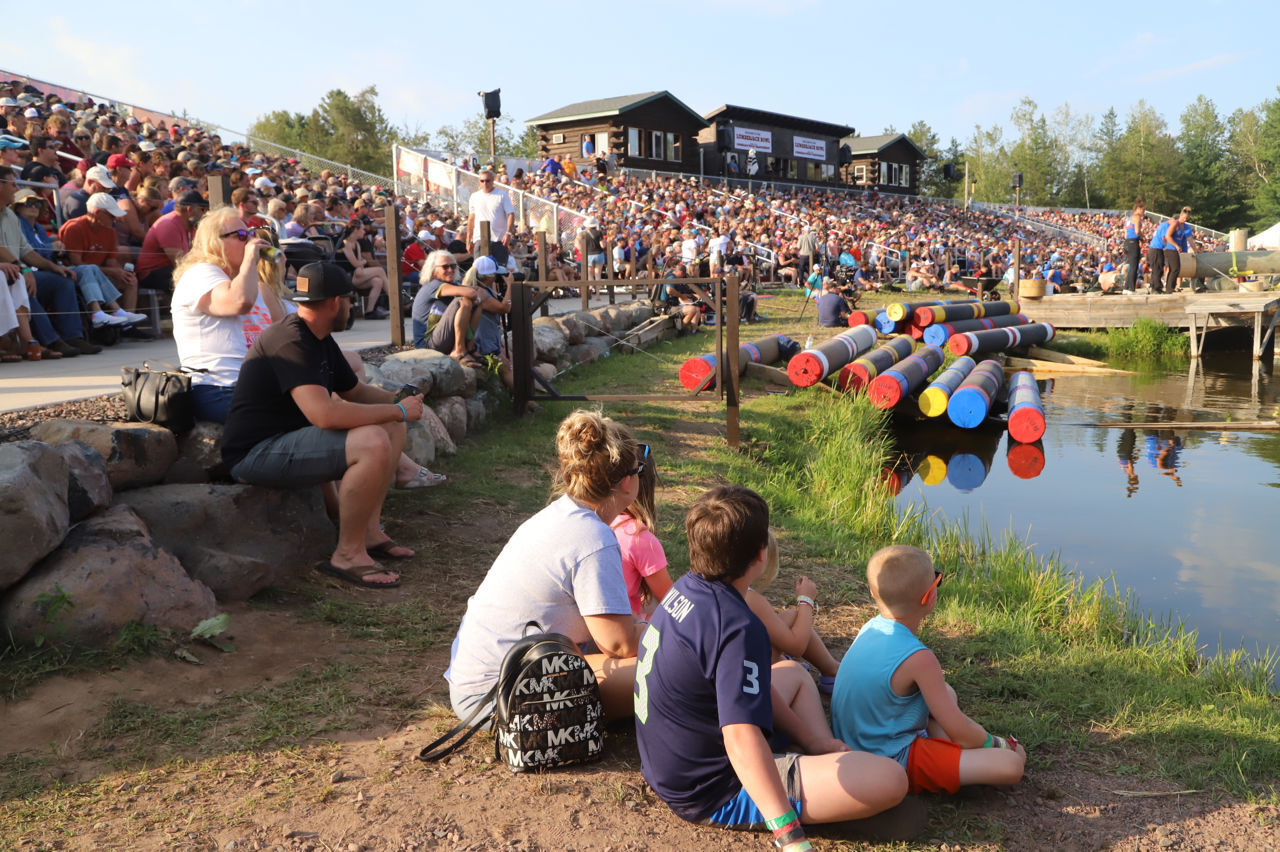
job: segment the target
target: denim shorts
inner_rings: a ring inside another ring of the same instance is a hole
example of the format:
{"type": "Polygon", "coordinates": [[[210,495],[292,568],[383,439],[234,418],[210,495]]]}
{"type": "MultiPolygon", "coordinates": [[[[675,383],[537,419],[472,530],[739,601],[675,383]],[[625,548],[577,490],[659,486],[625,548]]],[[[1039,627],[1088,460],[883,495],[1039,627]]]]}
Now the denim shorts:
{"type": "Polygon", "coordinates": [[[232,477],[241,483],[280,488],[303,488],[342,479],[348,467],[345,446],[347,431],[329,430],[309,426],[264,440],[253,447],[245,457],[230,469],[232,477]]]}
{"type": "MultiPolygon", "coordinates": [[[[734,829],[765,829],[766,818],[743,788],[739,793],[724,804],[704,822],[705,824],[734,829]]],[[[775,764],[783,782],[786,795],[797,815],[802,813],[802,789],[798,763],[801,755],[791,752],[774,755],[775,764]]]]}
{"type": "Polygon", "coordinates": [[[588,266],[604,266],[606,261],[606,255],[602,252],[597,254],[592,254],[588,255],[588,266]]]}

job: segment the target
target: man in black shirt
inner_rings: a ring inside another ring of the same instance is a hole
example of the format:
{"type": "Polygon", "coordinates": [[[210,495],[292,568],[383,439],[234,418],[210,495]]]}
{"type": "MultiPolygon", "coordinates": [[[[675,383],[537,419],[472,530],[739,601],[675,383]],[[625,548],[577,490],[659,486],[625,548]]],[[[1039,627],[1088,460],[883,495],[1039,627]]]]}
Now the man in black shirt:
{"type": "Polygon", "coordinates": [[[256,485],[291,488],[307,487],[338,480],[339,536],[333,556],[315,566],[318,571],[368,588],[399,586],[399,573],[383,569],[370,554],[390,559],[410,559],[415,552],[392,542],[381,528],[380,513],[405,441],[404,421],[421,419],[423,406],[421,394],[395,401],[392,393],[360,383],[330,334],[346,328],[355,293],[349,274],[331,263],[309,263],[299,271],[295,296],[298,312],[268,327],[252,345],[239,373],[224,432],[222,454],[235,480],[256,485]]]}
{"type": "Polygon", "coordinates": [[[817,302],[818,325],[822,327],[835,327],[846,326],[848,317],[850,312],[847,304],[840,292],[838,283],[828,277],[824,283],[824,292],[817,302]]]}

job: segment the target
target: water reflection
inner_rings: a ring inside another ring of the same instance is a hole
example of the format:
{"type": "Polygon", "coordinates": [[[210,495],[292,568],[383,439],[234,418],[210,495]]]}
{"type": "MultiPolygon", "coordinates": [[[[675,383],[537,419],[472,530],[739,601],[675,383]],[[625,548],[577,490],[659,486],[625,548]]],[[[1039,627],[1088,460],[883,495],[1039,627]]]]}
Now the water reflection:
{"type": "Polygon", "coordinates": [[[1089,577],[1113,577],[1119,587],[1133,589],[1143,610],[1183,619],[1198,631],[1205,646],[1280,648],[1280,573],[1272,536],[1276,491],[1280,484],[1280,433],[1188,429],[1193,422],[1270,421],[1277,418],[1278,389],[1272,365],[1252,361],[1247,354],[1214,356],[1184,372],[1105,376],[1064,375],[1040,382],[1048,427],[1039,445],[1017,445],[995,424],[973,432],[930,424],[898,424],[896,437],[899,454],[886,476],[899,482],[897,502],[989,527],[994,533],[1011,529],[1046,554],[1057,551],[1065,563],[1089,577]],[[1134,424],[1125,428],[1105,428],[1098,424],[1134,424]]]}

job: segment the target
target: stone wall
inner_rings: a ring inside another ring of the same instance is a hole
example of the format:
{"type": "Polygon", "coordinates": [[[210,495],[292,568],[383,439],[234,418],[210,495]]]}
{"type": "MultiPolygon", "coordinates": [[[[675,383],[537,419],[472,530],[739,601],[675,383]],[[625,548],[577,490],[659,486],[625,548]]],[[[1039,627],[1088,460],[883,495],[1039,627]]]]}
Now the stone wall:
{"type": "MultiPolygon", "coordinates": [[[[0,561],[0,633],[19,643],[66,642],[95,646],[109,643],[127,623],[135,622],[184,633],[217,613],[217,601],[243,600],[306,570],[333,551],[337,531],[326,516],[318,489],[292,490],[258,488],[229,482],[220,460],[221,425],[203,422],[181,437],[153,424],[54,420],[33,426],[30,440],[0,445],[0,539],[6,546],[0,561]]],[[[391,390],[413,383],[427,396],[423,420],[408,424],[407,455],[427,466],[439,456],[456,453],[461,442],[510,401],[494,374],[463,367],[444,354],[430,350],[392,353],[380,366],[367,366],[365,380],[391,390]]],[[[544,375],[609,354],[614,337],[652,316],[649,306],[634,303],[534,321],[537,367],[544,375]]]]}

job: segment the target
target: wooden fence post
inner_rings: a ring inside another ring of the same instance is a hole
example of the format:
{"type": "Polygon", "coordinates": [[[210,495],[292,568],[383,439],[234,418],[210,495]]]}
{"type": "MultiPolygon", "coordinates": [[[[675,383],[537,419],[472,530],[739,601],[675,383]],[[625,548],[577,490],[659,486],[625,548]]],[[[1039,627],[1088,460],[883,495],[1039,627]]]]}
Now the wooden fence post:
{"type": "Polygon", "coordinates": [[[393,203],[388,203],[384,208],[385,243],[387,255],[388,299],[390,309],[391,343],[396,346],[405,345],[401,290],[399,212],[393,203]]]}

